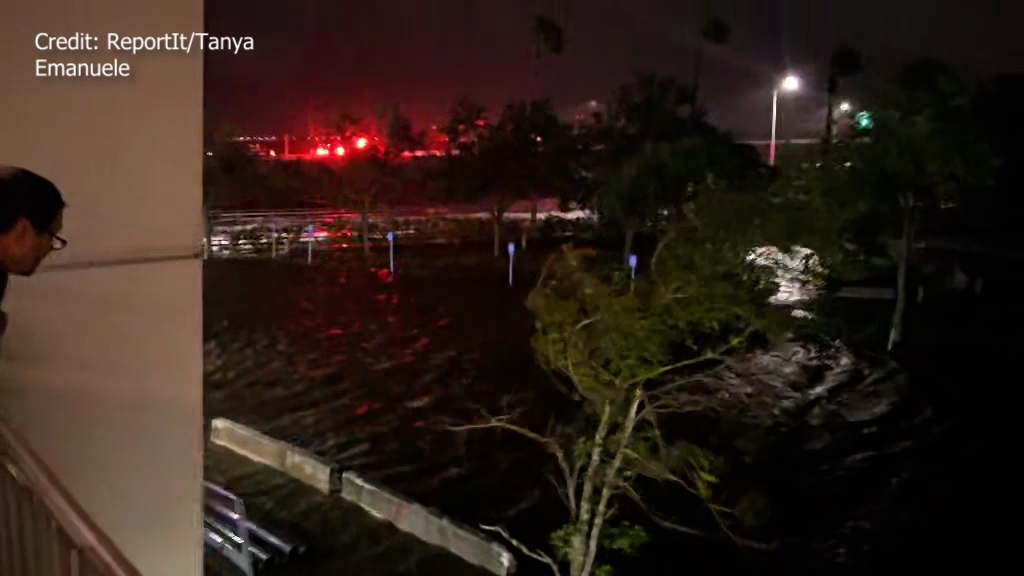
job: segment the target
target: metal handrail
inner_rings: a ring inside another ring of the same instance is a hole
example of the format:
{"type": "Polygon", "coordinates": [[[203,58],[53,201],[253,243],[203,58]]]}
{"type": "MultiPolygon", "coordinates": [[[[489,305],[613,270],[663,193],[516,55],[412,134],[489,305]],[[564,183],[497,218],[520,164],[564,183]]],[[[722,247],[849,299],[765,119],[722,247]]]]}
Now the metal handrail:
{"type": "Polygon", "coordinates": [[[39,457],[13,429],[0,419],[0,502],[0,572],[5,576],[33,576],[49,574],[96,574],[100,576],[142,576],[104,533],[94,523],[39,457]]]}
{"type": "Polygon", "coordinates": [[[54,263],[40,269],[37,273],[117,267],[161,263],[177,262],[203,259],[203,248],[199,248],[184,252],[153,256],[127,257],[87,260],[54,263]]]}

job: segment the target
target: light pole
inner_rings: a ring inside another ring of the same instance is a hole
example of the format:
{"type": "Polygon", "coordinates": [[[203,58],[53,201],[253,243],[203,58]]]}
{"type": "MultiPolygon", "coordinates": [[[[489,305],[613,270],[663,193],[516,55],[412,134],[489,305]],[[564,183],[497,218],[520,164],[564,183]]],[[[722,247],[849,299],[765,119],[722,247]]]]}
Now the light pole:
{"type": "Polygon", "coordinates": [[[769,165],[775,166],[776,146],[777,119],[778,113],[778,102],[780,91],[791,92],[798,90],[800,86],[800,82],[799,78],[793,75],[787,75],[777,84],[773,90],[772,113],[771,135],[769,151],[769,165]]]}

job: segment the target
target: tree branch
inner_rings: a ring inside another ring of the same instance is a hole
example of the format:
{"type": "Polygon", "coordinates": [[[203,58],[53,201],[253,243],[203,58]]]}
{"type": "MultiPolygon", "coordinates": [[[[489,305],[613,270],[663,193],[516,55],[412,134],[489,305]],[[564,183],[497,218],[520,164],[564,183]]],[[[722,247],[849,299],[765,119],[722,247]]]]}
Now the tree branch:
{"type": "Polygon", "coordinates": [[[712,352],[707,353],[700,356],[661,367],[645,374],[634,378],[625,382],[624,386],[630,386],[639,384],[657,377],[663,374],[680,368],[718,359],[724,354],[730,350],[742,344],[753,331],[753,328],[748,328],[740,335],[735,337],[727,344],[712,352]]]}
{"type": "Polygon", "coordinates": [[[598,548],[600,536],[604,521],[608,516],[608,506],[610,498],[616,490],[616,485],[620,479],[618,475],[628,444],[633,436],[640,404],[643,396],[642,390],[638,389],[634,392],[624,425],[619,436],[619,443],[610,465],[606,468],[597,510],[590,531],[586,562],[582,574],[589,574],[593,568],[598,548]]]}
{"type": "Polygon", "coordinates": [[[479,525],[480,529],[489,532],[495,533],[500,536],[515,548],[527,556],[545,564],[550,568],[555,576],[562,576],[562,575],[557,563],[548,555],[540,551],[531,549],[521,542],[515,539],[501,526],[497,526],[479,525]]]}
{"type": "Polygon", "coordinates": [[[689,485],[686,481],[669,471],[664,465],[654,466],[649,463],[651,459],[642,457],[633,450],[626,449],[625,455],[638,462],[644,463],[645,469],[634,467],[633,472],[653,480],[672,482],[679,485],[687,491],[695,495],[699,495],[695,489],[689,485]]]}
{"type": "Polygon", "coordinates": [[[565,494],[570,512],[575,515],[577,507],[575,495],[576,474],[574,469],[570,466],[563,449],[554,439],[539,434],[527,428],[513,424],[509,421],[513,417],[510,415],[494,417],[484,414],[490,421],[477,424],[467,424],[456,426],[446,426],[449,431],[463,431],[477,429],[499,429],[511,431],[540,444],[551,454],[556,458],[565,482],[565,494]]]}
{"type": "Polygon", "coordinates": [[[636,503],[647,516],[654,522],[663,528],[696,536],[704,537],[706,535],[703,531],[671,522],[659,516],[649,509],[637,492],[630,485],[624,484],[620,487],[623,489],[623,493],[636,503]]]}
{"type": "Polygon", "coordinates": [[[602,451],[605,447],[605,441],[609,431],[611,415],[611,404],[606,401],[603,406],[600,422],[594,435],[589,462],[585,470],[580,498],[580,511],[576,518],[578,527],[571,540],[570,573],[575,574],[583,574],[582,569],[586,562],[586,537],[591,527],[591,520],[593,516],[593,494],[597,484],[602,451]]]}

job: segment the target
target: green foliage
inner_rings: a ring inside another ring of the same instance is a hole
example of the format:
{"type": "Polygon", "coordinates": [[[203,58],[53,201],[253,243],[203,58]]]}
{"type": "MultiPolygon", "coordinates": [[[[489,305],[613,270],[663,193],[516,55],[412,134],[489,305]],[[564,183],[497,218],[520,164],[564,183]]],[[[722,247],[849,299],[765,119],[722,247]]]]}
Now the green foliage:
{"type": "Polygon", "coordinates": [[[581,526],[579,522],[575,521],[566,524],[551,534],[550,539],[556,558],[562,561],[568,561],[571,553],[572,545],[572,541],[575,536],[584,532],[584,527],[581,526]]]}
{"type": "Polygon", "coordinates": [[[462,142],[458,147],[459,155],[450,159],[447,166],[447,178],[451,184],[448,191],[451,198],[462,200],[490,200],[499,216],[514,201],[542,196],[568,194],[578,180],[575,158],[575,143],[568,126],[559,121],[548,101],[513,102],[505,107],[495,125],[480,126],[482,109],[466,102],[457,105],[449,122],[449,132],[462,142]]]}
{"type": "Polygon", "coordinates": [[[624,522],[610,525],[605,527],[602,533],[601,545],[605,549],[619,552],[630,555],[637,553],[640,547],[648,541],[648,534],[644,528],[635,524],[624,522]]]}
{"type": "Polygon", "coordinates": [[[610,267],[593,252],[568,248],[556,256],[546,268],[539,287],[529,296],[528,305],[537,318],[533,346],[540,364],[552,372],[568,377],[583,396],[597,403],[605,401],[622,402],[631,388],[669,361],[670,334],[661,319],[637,297],[629,292],[628,279],[616,268],[610,267]]]}

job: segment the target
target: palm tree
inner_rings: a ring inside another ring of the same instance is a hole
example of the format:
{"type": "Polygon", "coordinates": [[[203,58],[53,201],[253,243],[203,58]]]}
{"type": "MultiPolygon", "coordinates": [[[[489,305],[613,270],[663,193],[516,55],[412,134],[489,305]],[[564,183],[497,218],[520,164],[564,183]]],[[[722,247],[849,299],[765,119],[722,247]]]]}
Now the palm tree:
{"type": "Polygon", "coordinates": [[[704,22],[701,29],[701,38],[696,51],[693,72],[690,89],[691,94],[691,115],[697,115],[699,111],[699,92],[705,54],[705,49],[707,45],[725,46],[731,39],[731,28],[727,22],[717,17],[711,17],[704,22]]]}
{"type": "Polygon", "coordinates": [[[540,98],[541,80],[541,62],[544,57],[555,57],[563,54],[565,47],[565,28],[568,7],[567,0],[546,0],[540,13],[533,18],[532,34],[534,43],[535,81],[538,94],[536,98],[540,98]]]}
{"type": "Polygon", "coordinates": [[[833,117],[835,100],[839,92],[841,80],[861,73],[863,69],[862,53],[852,48],[842,46],[835,49],[830,57],[827,89],[828,101],[826,113],[825,140],[826,147],[831,144],[833,137],[833,117]]]}

